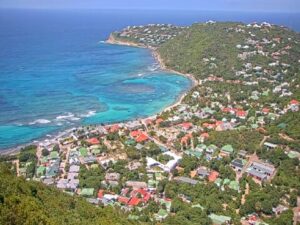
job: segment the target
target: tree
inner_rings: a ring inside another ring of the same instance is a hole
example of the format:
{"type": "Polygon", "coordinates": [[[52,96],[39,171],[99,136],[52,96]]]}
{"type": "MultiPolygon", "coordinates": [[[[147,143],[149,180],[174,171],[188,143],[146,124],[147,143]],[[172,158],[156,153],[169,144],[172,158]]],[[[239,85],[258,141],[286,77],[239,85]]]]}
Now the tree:
{"type": "Polygon", "coordinates": [[[298,192],[294,191],[293,192],[292,191],[290,195],[289,202],[291,207],[296,207],[297,205],[297,196],[298,198],[297,193],[298,192]]]}
{"type": "Polygon", "coordinates": [[[42,156],[44,156],[44,157],[49,155],[49,151],[47,149],[43,149],[42,152],[42,156]]]}
{"type": "Polygon", "coordinates": [[[131,224],[135,224],[135,222],[129,222],[124,215],[110,207],[103,208],[94,206],[87,202],[86,200],[79,197],[73,197],[58,190],[47,186],[39,182],[27,181],[12,175],[9,169],[5,164],[0,164],[0,224],[7,225],[22,224],[26,225],[37,224],[50,225],[63,224],[67,225],[80,224],[99,224],[103,225],[120,224],[128,225],[131,224]]]}
{"type": "Polygon", "coordinates": [[[176,213],[185,209],[185,204],[178,198],[174,198],[176,199],[173,199],[171,206],[171,212],[176,213]]]}

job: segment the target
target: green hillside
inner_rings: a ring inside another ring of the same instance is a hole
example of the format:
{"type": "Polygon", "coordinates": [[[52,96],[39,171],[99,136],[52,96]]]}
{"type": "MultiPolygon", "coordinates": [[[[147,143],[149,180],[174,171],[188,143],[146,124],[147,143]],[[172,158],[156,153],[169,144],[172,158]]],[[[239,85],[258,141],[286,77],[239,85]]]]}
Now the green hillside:
{"type": "Polygon", "coordinates": [[[297,64],[297,58],[299,55],[299,45],[292,40],[299,40],[299,34],[285,28],[274,26],[271,28],[258,29],[251,27],[247,27],[241,23],[222,23],[208,24],[202,23],[200,24],[194,24],[175,38],[160,46],[158,50],[167,67],[185,73],[190,73],[201,79],[205,78],[211,74],[228,79],[236,79],[235,72],[242,69],[245,61],[257,66],[265,66],[274,61],[271,54],[263,55],[257,54],[257,45],[260,45],[262,50],[269,53],[278,51],[288,45],[291,47],[290,53],[280,58],[282,63],[297,64]],[[238,54],[244,52],[255,52],[255,54],[245,60],[239,59],[238,54]],[[271,42],[272,38],[280,38],[282,41],[274,46],[271,42]],[[237,48],[237,45],[247,45],[247,49],[237,48]],[[256,40],[263,40],[266,39],[265,44],[256,40]],[[287,41],[288,37],[290,41],[287,41]]]}
{"type": "Polygon", "coordinates": [[[95,224],[99,225],[118,224],[133,224],[123,217],[110,207],[102,208],[98,208],[92,205],[85,200],[78,197],[72,197],[56,189],[48,187],[38,182],[30,181],[26,181],[22,178],[18,178],[11,173],[6,166],[0,164],[0,225],[33,225],[37,224],[42,225],[46,224],[53,225],[63,225],[70,224],[74,225],[79,224],[87,224],[91,225],[95,224]]]}

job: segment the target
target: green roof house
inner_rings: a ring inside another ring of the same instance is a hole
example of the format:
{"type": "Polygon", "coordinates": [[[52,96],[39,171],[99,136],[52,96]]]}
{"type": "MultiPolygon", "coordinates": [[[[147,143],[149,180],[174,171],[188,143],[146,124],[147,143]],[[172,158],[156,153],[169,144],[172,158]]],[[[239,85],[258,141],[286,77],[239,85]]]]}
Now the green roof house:
{"type": "Polygon", "coordinates": [[[236,191],[239,191],[239,183],[236,181],[231,181],[229,184],[229,188],[236,191]]]}
{"type": "Polygon", "coordinates": [[[94,192],[94,188],[84,188],[80,191],[80,195],[83,196],[93,196],[94,192]]]}
{"type": "Polygon", "coordinates": [[[230,179],[226,178],[225,178],[223,182],[223,185],[228,185],[230,183],[230,179]]]}
{"type": "Polygon", "coordinates": [[[233,149],[232,145],[226,145],[222,147],[221,150],[222,151],[229,154],[233,153],[234,150],[233,149]]]}
{"type": "Polygon", "coordinates": [[[46,167],[42,166],[40,166],[37,168],[36,175],[39,177],[45,175],[46,167]]]}
{"type": "Polygon", "coordinates": [[[41,161],[42,165],[43,164],[48,162],[48,157],[44,156],[45,157],[42,157],[40,161],[41,161]]]}
{"type": "Polygon", "coordinates": [[[132,146],[136,144],[135,140],[133,139],[129,139],[125,141],[126,146],[127,145],[131,145],[132,146]]]}
{"type": "Polygon", "coordinates": [[[202,154],[203,153],[199,151],[187,150],[186,149],[185,153],[190,156],[193,156],[197,158],[200,158],[202,154]]]}
{"type": "Polygon", "coordinates": [[[281,129],[285,129],[287,126],[287,124],[285,123],[281,123],[276,126],[281,129]]]}
{"type": "Polygon", "coordinates": [[[221,215],[211,214],[210,213],[209,217],[213,222],[213,224],[220,225],[230,222],[231,218],[231,217],[221,215]]]}
{"type": "Polygon", "coordinates": [[[263,92],[262,95],[264,96],[268,96],[269,95],[269,91],[271,90],[267,90],[263,92]]]}
{"type": "Polygon", "coordinates": [[[160,209],[157,214],[155,214],[156,221],[157,220],[161,220],[165,219],[168,215],[168,212],[166,210],[162,209],[160,209]]]}
{"type": "Polygon", "coordinates": [[[269,113],[267,116],[269,119],[274,120],[276,119],[277,115],[273,113],[269,113]]]}
{"type": "Polygon", "coordinates": [[[97,164],[92,164],[91,167],[92,169],[96,169],[100,166],[97,164]]]}
{"type": "Polygon", "coordinates": [[[163,205],[165,205],[168,212],[170,212],[171,208],[171,201],[167,201],[163,199],[161,199],[159,200],[161,205],[165,204],[163,205]]]}
{"type": "Polygon", "coordinates": [[[101,151],[98,147],[97,149],[94,149],[91,151],[93,155],[98,155],[102,152],[101,151]]]}
{"type": "Polygon", "coordinates": [[[138,220],[139,218],[139,216],[130,214],[128,217],[129,220],[138,220]]]}
{"type": "Polygon", "coordinates": [[[291,151],[288,153],[288,157],[293,159],[294,158],[300,158],[300,153],[295,151],[291,151]]]}
{"type": "Polygon", "coordinates": [[[80,156],[85,157],[88,155],[88,152],[86,148],[82,147],[79,149],[80,155],[80,156]]]}
{"type": "Polygon", "coordinates": [[[215,111],[208,107],[206,107],[201,110],[204,112],[210,114],[214,114],[215,112],[215,111]]]}
{"type": "Polygon", "coordinates": [[[50,151],[49,159],[54,160],[59,158],[59,153],[56,151],[52,151],[51,153],[50,151]]]}
{"type": "Polygon", "coordinates": [[[214,183],[219,187],[222,185],[222,179],[221,178],[217,178],[214,183]]]}
{"type": "Polygon", "coordinates": [[[245,130],[248,128],[244,125],[240,126],[236,128],[240,131],[245,130]]]}
{"type": "Polygon", "coordinates": [[[151,188],[156,188],[159,182],[155,180],[151,179],[149,180],[148,181],[148,187],[151,188]]]}
{"type": "Polygon", "coordinates": [[[199,149],[200,149],[204,150],[208,147],[204,144],[199,144],[195,147],[199,149]]]}

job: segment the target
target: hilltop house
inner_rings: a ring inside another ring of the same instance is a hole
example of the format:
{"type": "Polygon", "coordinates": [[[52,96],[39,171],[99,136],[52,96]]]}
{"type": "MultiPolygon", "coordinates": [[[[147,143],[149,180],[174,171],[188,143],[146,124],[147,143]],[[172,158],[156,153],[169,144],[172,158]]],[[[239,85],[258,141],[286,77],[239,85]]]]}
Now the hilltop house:
{"type": "Polygon", "coordinates": [[[235,170],[239,172],[241,172],[244,167],[246,163],[246,161],[242,159],[234,159],[231,163],[231,167],[235,170]]]}
{"type": "Polygon", "coordinates": [[[268,142],[265,142],[264,144],[265,148],[266,146],[268,150],[277,148],[277,146],[279,145],[268,142]]]}
{"type": "Polygon", "coordinates": [[[197,169],[197,173],[199,177],[199,178],[204,179],[208,177],[210,173],[208,168],[204,166],[202,166],[197,169]]]}
{"type": "Polygon", "coordinates": [[[274,166],[270,164],[257,161],[257,162],[254,161],[247,169],[247,174],[261,181],[264,181],[268,179],[272,176],[273,176],[275,172],[275,168],[274,166]]]}

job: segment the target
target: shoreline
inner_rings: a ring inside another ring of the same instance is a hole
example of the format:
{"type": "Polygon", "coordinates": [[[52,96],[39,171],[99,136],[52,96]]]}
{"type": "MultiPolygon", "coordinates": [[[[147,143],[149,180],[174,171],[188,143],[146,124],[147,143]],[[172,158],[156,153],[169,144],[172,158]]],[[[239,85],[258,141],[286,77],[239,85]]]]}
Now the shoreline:
{"type": "Polygon", "coordinates": [[[192,74],[187,74],[167,68],[167,67],[164,62],[156,48],[146,47],[148,46],[138,44],[133,42],[116,40],[111,34],[108,39],[108,40],[105,41],[105,43],[115,45],[127,46],[131,47],[144,48],[150,50],[154,58],[159,64],[160,68],[164,71],[180,75],[185,77],[191,80],[192,84],[189,90],[185,91],[185,92],[180,94],[173,104],[170,105],[160,111],[161,112],[156,113],[156,115],[166,111],[168,111],[177,106],[181,104],[184,98],[191,89],[198,85],[199,85],[199,83],[192,74]]]}
{"type": "MultiPolygon", "coordinates": [[[[161,70],[183,76],[187,78],[191,81],[192,85],[188,90],[181,93],[172,104],[164,108],[158,112],[153,115],[150,115],[146,117],[133,119],[110,123],[103,123],[106,125],[110,125],[124,123],[131,121],[140,120],[145,120],[155,118],[159,114],[164,112],[169,111],[181,104],[183,100],[191,89],[198,85],[199,83],[192,74],[186,74],[167,68],[163,60],[156,49],[141,45],[131,42],[124,42],[115,40],[111,35],[104,43],[114,45],[118,45],[131,47],[144,48],[150,50],[152,55],[156,61],[159,65],[161,70]]],[[[39,138],[23,144],[18,145],[15,147],[4,149],[2,152],[0,149],[0,156],[3,155],[15,155],[19,153],[21,149],[27,146],[36,144],[47,141],[52,142],[56,140],[65,135],[69,134],[72,130],[77,129],[83,127],[90,126],[88,125],[81,125],[75,127],[62,130],[56,132],[48,138],[44,137],[39,138]]],[[[98,126],[101,124],[91,124],[90,125],[98,126]]]]}

